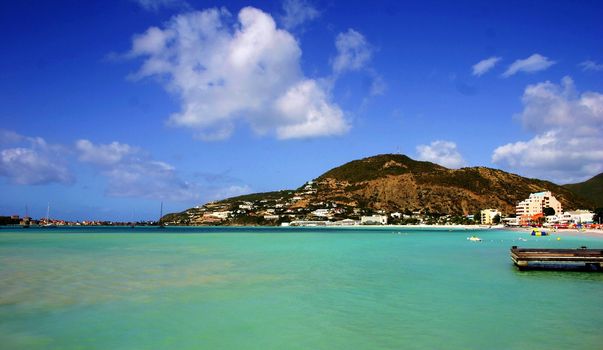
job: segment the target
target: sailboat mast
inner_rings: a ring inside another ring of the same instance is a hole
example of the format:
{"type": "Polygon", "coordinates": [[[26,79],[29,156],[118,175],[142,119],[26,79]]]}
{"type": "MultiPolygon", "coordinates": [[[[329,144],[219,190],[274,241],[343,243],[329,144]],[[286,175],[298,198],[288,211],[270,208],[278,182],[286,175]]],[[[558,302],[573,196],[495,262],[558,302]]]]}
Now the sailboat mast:
{"type": "Polygon", "coordinates": [[[161,220],[163,216],[163,202],[161,202],[160,213],[160,217],[158,222],[159,226],[159,228],[164,228],[165,226],[163,222],[161,220]]]}

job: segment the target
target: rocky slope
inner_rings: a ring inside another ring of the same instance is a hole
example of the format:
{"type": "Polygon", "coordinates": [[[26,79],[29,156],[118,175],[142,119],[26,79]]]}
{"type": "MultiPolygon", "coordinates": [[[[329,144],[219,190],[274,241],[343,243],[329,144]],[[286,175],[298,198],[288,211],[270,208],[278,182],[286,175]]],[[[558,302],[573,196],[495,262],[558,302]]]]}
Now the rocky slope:
{"type": "Polygon", "coordinates": [[[460,216],[477,213],[480,209],[493,208],[501,210],[505,214],[514,214],[516,203],[528,197],[530,193],[549,190],[561,202],[564,209],[591,209],[595,206],[591,201],[578,196],[567,188],[547,181],[526,178],[499,170],[482,167],[449,169],[433,163],[414,160],[404,155],[386,154],[353,161],[331,170],[295,190],[253,194],[231,198],[190,209],[185,212],[167,215],[163,221],[178,224],[232,224],[239,225],[277,223],[282,220],[316,219],[316,210],[326,209],[337,214],[333,219],[357,218],[361,215],[382,211],[390,213],[394,212],[460,216]]]}
{"type": "Polygon", "coordinates": [[[482,167],[463,168],[455,170],[427,162],[416,161],[404,155],[386,154],[353,161],[331,170],[316,179],[318,190],[316,194],[317,200],[322,201],[334,200],[351,205],[356,205],[389,211],[401,211],[405,210],[447,214],[472,214],[483,208],[498,208],[507,213],[514,213],[516,203],[528,197],[530,193],[546,190],[551,191],[561,202],[564,208],[572,209],[579,208],[592,208],[592,203],[577,196],[568,189],[547,181],[526,178],[499,170],[482,167]]]}

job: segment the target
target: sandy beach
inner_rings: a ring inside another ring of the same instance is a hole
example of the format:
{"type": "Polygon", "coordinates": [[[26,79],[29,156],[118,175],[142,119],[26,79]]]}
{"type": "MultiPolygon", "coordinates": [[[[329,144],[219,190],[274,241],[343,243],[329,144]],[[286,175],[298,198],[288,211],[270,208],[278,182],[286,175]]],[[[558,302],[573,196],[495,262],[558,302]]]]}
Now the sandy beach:
{"type": "MultiPolygon", "coordinates": [[[[603,230],[597,229],[588,229],[584,230],[570,229],[560,229],[556,230],[546,228],[540,229],[552,235],[560,236],[564,236],[579,237],[579,236],[586,237],[592,237],[599,238],[603,239],[603,230]]],[[[530,233],[534,228],[506,228],[513,231],[530,233]]]]}

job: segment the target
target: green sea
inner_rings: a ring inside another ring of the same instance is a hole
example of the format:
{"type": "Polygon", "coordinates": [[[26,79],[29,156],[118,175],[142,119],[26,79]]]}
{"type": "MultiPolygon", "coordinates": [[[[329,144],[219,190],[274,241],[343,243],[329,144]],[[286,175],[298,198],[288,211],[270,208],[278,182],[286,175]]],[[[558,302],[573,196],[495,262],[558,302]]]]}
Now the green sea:
{"type": "Polygon", "coordinates": [[[472,231],[381,228],[180,228],[114,228],[0,229],[0,349],[541,349],[603,349],[603,273],[538,271],[519,272],[509,258],[509,247],[580,247],[603,248],[603,239],[579,237],[530,237],[526,233],[492,230],[474,232],[484,240],[480,242],[467,241],[472,231]]]}

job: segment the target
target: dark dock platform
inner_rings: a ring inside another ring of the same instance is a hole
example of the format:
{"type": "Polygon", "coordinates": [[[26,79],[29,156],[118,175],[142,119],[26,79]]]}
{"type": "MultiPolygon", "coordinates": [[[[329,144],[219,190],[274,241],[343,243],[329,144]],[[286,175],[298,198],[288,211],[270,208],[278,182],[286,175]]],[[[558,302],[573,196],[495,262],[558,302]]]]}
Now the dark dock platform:
{"type": "Polygon", "coordinates": [[[603,249],[587,249],[585,246],[578,249],[535,249],[519,248],[514,245],[511,249],[511,258],[516,266],[521,270],[535,269],[548,270],[570,270],[593,271],[603,272],[603,249]]]}

